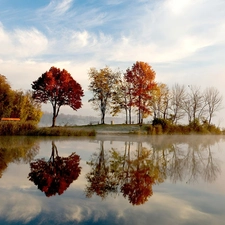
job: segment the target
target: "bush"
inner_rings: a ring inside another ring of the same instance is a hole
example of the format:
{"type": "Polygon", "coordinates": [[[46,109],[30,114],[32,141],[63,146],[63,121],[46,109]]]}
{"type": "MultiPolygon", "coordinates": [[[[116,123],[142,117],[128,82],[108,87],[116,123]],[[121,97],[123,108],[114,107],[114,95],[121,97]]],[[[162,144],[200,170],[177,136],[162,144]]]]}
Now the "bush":
{"type": "Polygon", "coordinates": [[[36,123],[31,121],[27,122],[9,121],[1,121],[0,124],[0,134],[1,136],[5,135],[25,135],[32,131],[36,130],[37,128],[36,123]]]}

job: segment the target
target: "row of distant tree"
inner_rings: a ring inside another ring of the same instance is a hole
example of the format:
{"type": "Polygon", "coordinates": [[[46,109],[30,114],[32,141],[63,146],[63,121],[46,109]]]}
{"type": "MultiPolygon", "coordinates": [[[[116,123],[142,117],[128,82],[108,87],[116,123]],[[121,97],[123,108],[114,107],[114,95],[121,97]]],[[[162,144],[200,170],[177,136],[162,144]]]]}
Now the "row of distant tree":
{"type": "MultiPolygon", "coordinates": [[[[138,115],[138,123],[141,124],[145,118],[152,114],[154,119],[158,118],[168,120],[175,124],[185,118],[188,119],[189,124],[197,120],[201,120],[210,124],[216,112],[221,109],[223,97],[215,87],[206,88],[203,92],[198,86],[187,86],[176,84],[170,89],[166,84],[156,82],[155,78],[156,73],[148,63],[138,61],[132,65],[132,67],[127,69],[125,73],[119,70],[114,71],[107,66],[99,70],[95,68],[91,68],[88,73],[90,82],[89,89],[94,96],[88,101],[92,103],[93,109],[101,112],[101,123],[105,124],[105,115],[108,112],[114,116],[121,112],[125,112],[125,120],[127,124],[132,124],[132,114],[138,115]]],[[[67,105],[76,110],[82,107],[82,99],[84,92],[80,84],[74,80],[70,73],[64,69],[62,70],[51,66],[50,70],[45,72],[35,81],[31,85],[33,90],[25,93],[21,91],[12,91],[4,76],[0,76],[1,85],[0,88],[0,116],[15,117],[19,117],[25,120],[32,120],[39,121],[41,116],[40,104],[50,102],[53,109],[52,126],[55,126],[56,119],[62,106],[67,105]]]]}

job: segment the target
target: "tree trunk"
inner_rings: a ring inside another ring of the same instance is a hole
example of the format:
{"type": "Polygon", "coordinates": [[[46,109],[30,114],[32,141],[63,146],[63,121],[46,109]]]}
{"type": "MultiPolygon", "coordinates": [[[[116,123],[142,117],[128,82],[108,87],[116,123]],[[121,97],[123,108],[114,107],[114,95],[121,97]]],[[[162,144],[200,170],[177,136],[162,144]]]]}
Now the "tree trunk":
{"type": "Polygon", "coordinates": [[[129,124],[131,124],[131,107],[129,107],[129,124]]]}
{"type": "Polygon", "coordinates": [[[53,116],[52,121],[52,127],[55,127],[56,116],[53,116]]]}
{"type": "Polygon", "coordinates": [[[57,117],[56,112],[56,105],[53,105],[53,112],[52,123],[52,127],[55,127],[56,117],[57,117]]]}
{"type": "Polygon", "coordinates": [[[52,127],[55,127],[56,118],[57,118],[59,112],[60,106],[57,107],[56,102],[53,106],[53,114],[52,123],[52,127]]]}
{"type": "Polygon", "coordinates": [[[126,107],[125,110],[125,116],[126,114],[125,124],[128,124],[128,112],[126,111],[128,111],[126,107]]]}
{"type": "Polygon", "coordinates": [[[102,112],[101,123],[101,124],[105,124],[104,120],[105,118],[105,113],[102,112]]]}

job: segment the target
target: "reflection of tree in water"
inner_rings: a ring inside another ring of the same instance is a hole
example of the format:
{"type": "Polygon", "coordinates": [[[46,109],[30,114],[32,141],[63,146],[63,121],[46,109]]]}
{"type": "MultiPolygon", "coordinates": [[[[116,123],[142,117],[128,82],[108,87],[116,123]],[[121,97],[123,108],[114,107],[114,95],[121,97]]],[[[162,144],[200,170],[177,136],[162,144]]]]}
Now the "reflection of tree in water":
{"type": "Polygon", "coordinates": [[[129,166],[127,171],[124,171],[125,173],[124,179],[121,188],[121,193],[122,191],[124,197],[128,197],[130,203],[134,204],[132,205],[137,205],[142,204],[153,194],[152,187],[152,186],[155,182],[153,176],[151,176],[150,171],[151,173],[150,166],[147,161],[147,159],[149,155],[149,151],[145,151],[145,149],[142,149],[140,145],[142,143],[138,143],[138,147],[137,154],[136,158],[132,160],[128,160],[127,162],[129,166]]]}
{"type": "Polygon", "coordinates": [[[109,161],[108,155],[105,154],[104,149],[104,142],[100,142],[100,151],[99,155],[94,154],[93,157],[90,162],[86,163],[92,167],[92,168],[91,172],[86,175],[87,180],[89,184],[86,188],[85,192],[87,197],[91,197],[93,193],[95,193],[99,196],[103,198],[105,198],[110,192],[113,193],[117,192],[118,181],[117,181],[116,177],[114,177],[112,172],[108,163],[109,161]]]}
{"type": "Polygon", "coordinates": [[[158,170],[157,166],[154,166],[152,159],[150,157],[152,152],[142,147],[142,143],[138,143],[138,147],[136,151],[136,154],[131,157],[130,147],[131,143],[125,143],[125,150],[123,155],[115,149],[113,147],[110,152],[110,156],[104,157],[106,155],[104,152],[104,144],[102,141],[100,145],[101,147],[99,155],[93,155],[92,160],[88,163],[91,167],[91,172],[86,175],[88,183],[87,187],[85,191],[87,197],[91,197],[95,193],[104,199],[109,193],[118,193],[118,187],[120,187],[120,190],[125,198],[128,197],[129,202],[133,204],[133,205],[137,205],[145,203],[149,197],[153,194],[152,189],[152,185],[159,182],[162,182],[163,180],[158,170]]]}
{"type": "Polygon", "coordinates": [[[3,136],[5,137],[0,137],[0,178],[2,177],[3,171],[7,168],[8,164],[12,162],[15,163],[20,163],[22,162],[27,163],[31,161],[37,154],[39,150],[39,146],[36,142],[36,139],[31,137],[7,137],[3,136]]]}
{"type": "Polygon", "coordinates": [[[186,183],[195,182],[201,179],[207,182],[211,182],[215,180],[220,170],[218,163],[215,158],[212,157],[211,147],[212,143],[211,141],[206,141],[198,140],[198,137],[192,138],[192,141],[185,145],[177,144],[173,144],[173,151],[170,151],[168,167],[168,173],[167,171],[168,176],[173,182],[186,180],[186,183]]]}
{"type": "Polygon", "coordinates": [[[92,168],[86,176],[88,184],[85,191],[87,197],[91,197],[94,193],[103,198],[110,194],[117,194],[122,193],[124,197],[128,199],[131,204],[136,205],[144,204],[153,193],[152,185],[161,183],[168,178],[172,181],[175,182],[179,181],[194,182],[202,179],[207,182],[211,182],[215,180],[220,170],[219,165],[216,158],[213,157],[211,147],[216,143],[209,140],[210,141],[196,137],[189,140],[188,137],[182,137],[181,140],[175,141],[168,141],[163,143],[161,149],[159,141],[158,143],[152,142],[150,148],[144,147],[142,143],[137,143],[137,149],[131,149],[132,143],[126,141],[124,151],[119,151],[113,147],[106,155],[104,148],[104,142],[100,142],[100,150],[99,154],[95,153],[87,164],[92,168]]]}
{"type": "Polygon", "coordinates": [[[58,155],[58,151],[56,146],[54,142],[52,142],[52,151],[50,159],[46,162],[44,159],[38,159],[30,164],[31,171],[28,176],[29,180],[33,181],[35,185],[37,185],[40,190],[45,193],[47,197],[54,195],[57,193],[60,195],[69,187],[71,183],[79,177],[81,171],[81,167],[79,165],[80,157],[74,153],[67,157],[61,157],[58,155]]]}

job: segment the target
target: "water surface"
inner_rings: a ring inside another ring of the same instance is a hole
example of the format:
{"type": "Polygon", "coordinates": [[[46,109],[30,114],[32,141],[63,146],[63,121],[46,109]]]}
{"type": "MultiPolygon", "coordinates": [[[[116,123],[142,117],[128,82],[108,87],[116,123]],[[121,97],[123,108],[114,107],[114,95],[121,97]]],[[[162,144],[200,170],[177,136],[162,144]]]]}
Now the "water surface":
{"type": "Polygon", "coordinates": [[[92,138],[42,138],[20,137],[0,137],[0,224],[131,224],[196,224],[214,224],[221,225],[225,223],[225,139],[220,136],[155,136],[154,137],[103,135],[92,138]]]}

